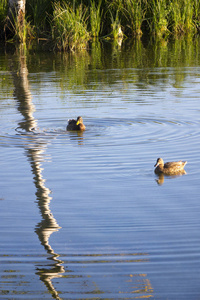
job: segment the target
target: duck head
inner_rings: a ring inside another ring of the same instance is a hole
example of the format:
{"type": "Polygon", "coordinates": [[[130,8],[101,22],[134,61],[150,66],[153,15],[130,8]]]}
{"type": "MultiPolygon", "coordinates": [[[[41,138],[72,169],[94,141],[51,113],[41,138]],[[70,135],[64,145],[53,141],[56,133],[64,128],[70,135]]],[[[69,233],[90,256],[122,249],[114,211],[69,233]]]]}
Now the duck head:
{"type": "Polygon", "coordinates": [[[76,125],[80,125],[78,124],[83,123],[83,120],[81,116],[78,116],[77,119],[76,125]]]}
{"type": "Polygon", "coordinates": [[[164,162],[162,158],[158,158],[156,164],[153,166],[156,167],[159,165],[164,165],[164,162]]]}

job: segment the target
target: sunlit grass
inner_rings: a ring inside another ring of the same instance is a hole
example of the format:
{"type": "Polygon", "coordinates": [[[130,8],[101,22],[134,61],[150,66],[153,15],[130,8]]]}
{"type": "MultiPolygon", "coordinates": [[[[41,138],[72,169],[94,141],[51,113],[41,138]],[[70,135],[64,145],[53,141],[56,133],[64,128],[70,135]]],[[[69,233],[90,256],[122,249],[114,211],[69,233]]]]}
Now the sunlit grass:
{"type": "Polygon", "coordinates": [[[90,5],[90,20],[91,36],[94,37],[98,37],[100,34],[102,22],[102,11],[101,7],[102,1],[100,0],[97,6],[95,0],[91,0],[90,5]]]}
{"type": "Polygon", "coordinates": [[[123,33],[121,27],[121,22],[120,20],[118,11],[114,12],[114,13],[110,10],[109,10],[111,22],[111,33],[110,33],[113,38],[116,39],[121,38],[123,37],[123,33]]]}
{"type": "Polygon", "coordinates": [[[146,8],[144,7],[143,9],[142,4],[142,0],[128,0],[123,2],[123,13],[125,17],[127,22],[127,26],[130,30],[130,33],[135,36],[139,36],[142,35],[142,24],[145,18],[146,8]]]}
{"type": "Polygon", "coordinates": [[[161,37],[162,37],[169,33],[168,28],[168,24],[169,20],[168,18],[169,14],[168,1],[166,0],[151,0],[149,6],[150,4],[151,17],[148,22],[150,30],[151,33],[156,36],[161,37]]]}
{"type": "MultiPolygon", "coordinates": [[[[157,38],[167,38],[169,35],[177,37],[183,34],[194,34],[200,31],[200,0],[114,0],[110,1],[106,0],[59,0],[30,0],[26,2],[26,17],[23,27],[15,19],[10,25],[10,30],[16,40],[23,42],[35,36],[39,40],[45,39],[54,43],[54,49],[63,51],[83,49],[87,47],[88,41],[92,38],[102,38],[111,37],[117,40],[123,36],[130,37],[141,37],[144,33],[157,38]]],[[[7,14],[7,4],[8,0],[0,0],[0,21],[4,20],[7,14]]]]}
{"type": "Polygon", "coordinates": [[[200,31],[200,1],[198,0],[194,0],[194,23],[197,29],[200,31]]]}
{"type": "Polygon", "coordinates": [[[0,22],[1,22],[6,18],[7,12],[7,0],[1,0],[0,3],[0,22]]]}
{"type": "Polygon", "coordinates": [[[26,43],[27,40],[34,39],[35,35],[34,25],[31,25],[31,24],[25,17],[24,13],[21,11],[19,14],[11,12],[11,13],[10,17],[7,17],[6,22],[5,28],[9,29],[9,31],[13,33],[11,38],[8,39],[9,42],[12,42],[16,41],[20,43],[26,43]]]}
{"type": "Polygon", "coordinates": [[[176,34],[190,33],[191,31],[195,31],[196,28],[194,23],[193,18],[195,11],[194,12],[195,7],[193,5],[193,0],[172,0],[170,6],[170,19],[171,23],[172,31],[176,34]]]}
{"type": "Polygon", "coordinates": [[[71,7],[73,6],[66,4],[68,3],[63,3],[62,6],[59,2],[54,4],[53,18],[52,23],[52,28],[53,38],[55,42],[56,48],[60,50],[68,50],[68,49],[72,50],[86,48],[88,41],[90,37],[87,27],[86,21],[88,16],[87,15],[87,9],[82,6],[81,4],[76,7],[71,7]]]}

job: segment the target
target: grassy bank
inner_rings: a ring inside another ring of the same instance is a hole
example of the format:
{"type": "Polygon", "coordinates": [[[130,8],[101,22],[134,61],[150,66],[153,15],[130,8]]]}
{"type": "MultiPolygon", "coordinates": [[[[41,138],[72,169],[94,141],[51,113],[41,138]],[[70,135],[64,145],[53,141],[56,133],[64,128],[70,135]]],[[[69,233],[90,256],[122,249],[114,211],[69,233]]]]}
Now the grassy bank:
{"type": "MultiPolygon", "coordinates": [[[[147,34],[153,37],[161,38],[165,38],[169,36],[179,36],[185,34],[193,35],[198,33],[200,28],[200,2],[197,0],[111,0],[113,1],[101,0],[97,1],[93,0],[72,0],[66,1],[62,0],[58,1],[40,0],[26,0],[26,17],[25,28],[23,34],[26,40],[33,38],[39,40],[51,41],[52,48],[59,50],[72,50],[86,48],[88,41],[92,38],[111,38],[118,39],[124,36],[140,38],[143,34],[147,34]]],[[[1,0],[0,5],[1,37],[3,32],[7,10],[7,0],[1,0]]],[[[9,34],[19,40],[19,33],[16,29],[9,34]]],[[[17,28],[17,24],[13,26],[17,28]]]]}

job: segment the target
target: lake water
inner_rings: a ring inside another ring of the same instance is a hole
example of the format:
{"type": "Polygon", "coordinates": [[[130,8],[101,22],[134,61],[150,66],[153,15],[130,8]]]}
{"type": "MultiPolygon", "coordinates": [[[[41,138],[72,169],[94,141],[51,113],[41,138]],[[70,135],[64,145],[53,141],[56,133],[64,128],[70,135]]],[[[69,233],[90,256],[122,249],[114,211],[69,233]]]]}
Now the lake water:
{"type": "Polygon", "coordinates": [[[65,54],[30,51],[26,53],[1,50],[0,59],[0,167],[0,299],[152,299],[195,300],[200,299],[200,143],[200,39],[170,42],[157,42],[143,44],[139,41],[120,46],[111,44],[93,44],[88,52],[65,54]],[[159,156],[166,161],[187,160],[186,175],[175,177],[158,177],[154,173],[154,165],[159,156]],[[66,131],[67,119],[83,116],[86,131],[82,133],[66,131]]]}

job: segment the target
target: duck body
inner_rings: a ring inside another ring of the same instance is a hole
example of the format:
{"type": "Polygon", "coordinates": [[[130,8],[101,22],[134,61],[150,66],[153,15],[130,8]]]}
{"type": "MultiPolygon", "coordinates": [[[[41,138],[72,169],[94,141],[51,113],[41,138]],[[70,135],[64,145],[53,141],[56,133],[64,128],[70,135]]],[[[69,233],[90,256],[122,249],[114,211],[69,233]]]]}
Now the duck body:
{"type": "Polygon", "coordinates": [[[85,125],[83,124],[83,120],[81,116],[77,117],[77,120],[73,119],[71,119],[68,121],[67,130],[70,131],[84,131],[85,129],[85,125]]]}
{"type": "Polygon", "coordinates": [[[156,167],[155,172],[157,174],[173,175],[184,174],[186,173],[184,169],[185,164],[186,166],[187,161],[183,161],[171,162],[164,163],[163,159],[162,158],[158,158],[156,164],[153,166],[156,167]]]}

